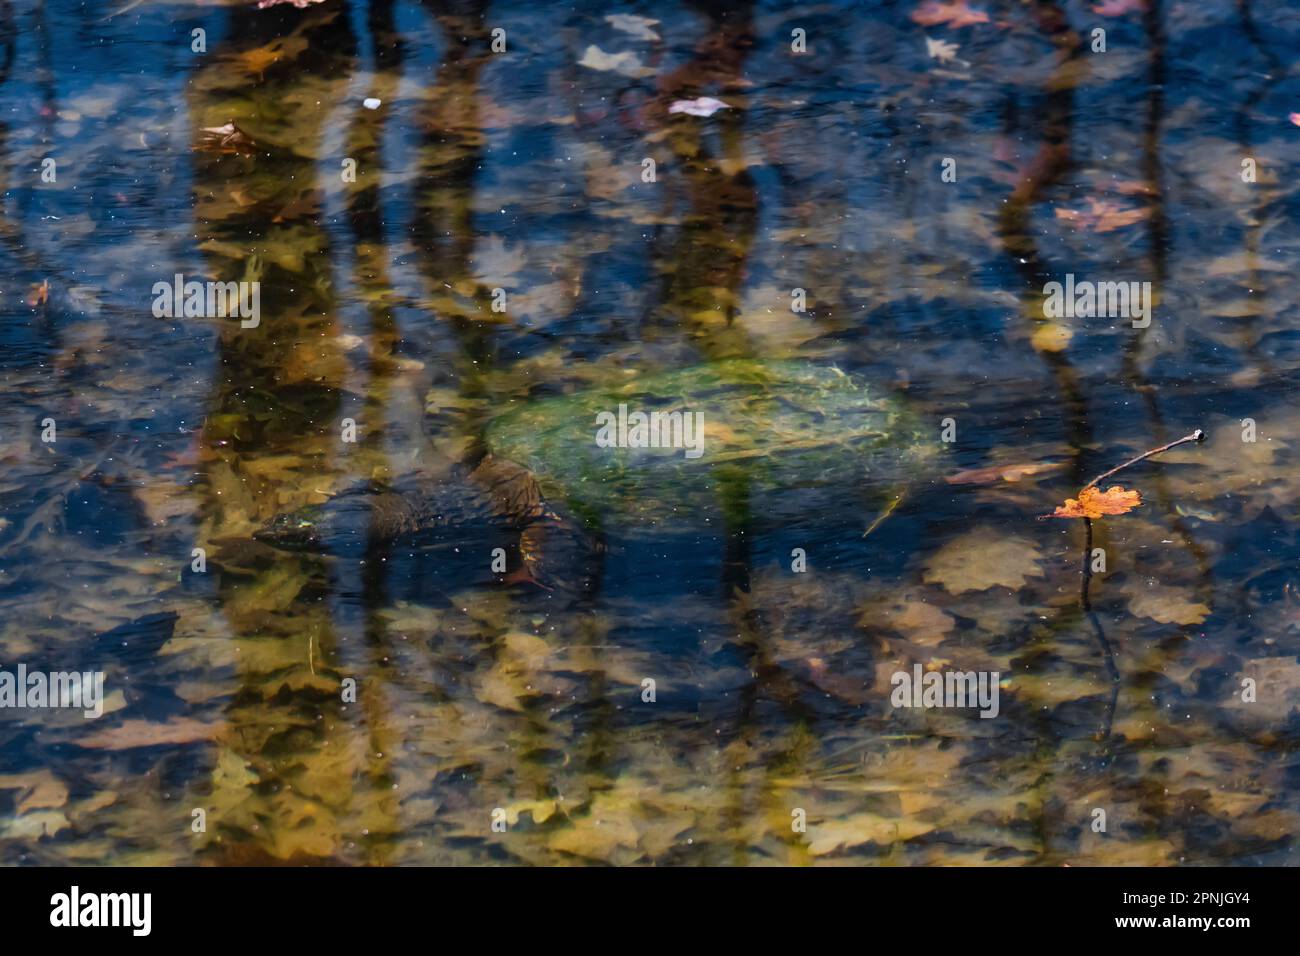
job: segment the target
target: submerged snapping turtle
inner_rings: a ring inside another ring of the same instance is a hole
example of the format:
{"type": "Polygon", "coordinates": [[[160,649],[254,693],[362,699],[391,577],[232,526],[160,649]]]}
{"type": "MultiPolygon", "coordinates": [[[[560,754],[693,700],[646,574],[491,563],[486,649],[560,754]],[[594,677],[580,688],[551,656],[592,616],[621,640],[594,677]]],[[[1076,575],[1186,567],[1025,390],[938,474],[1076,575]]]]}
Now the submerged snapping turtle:
{"type": "Polygon", "coordinates": [[[570,587],[585,574],[602,536],[615,528],[709,528],[722,532],[739,526],[794,524],[810,515],[871,517],[932,457],[934,446],[900,403],[866,381],[833,368],[803,362],[730,359],[664,373],[630,376],[625,383],[527,403],[490,421],[483,436],[487,454],[453,479],[434,483],[415,477],[387,486],[368,484],[343,492],[323,504],[277,518],[254,537],[280,547],[335,551],[379,538],[455,537],[472,545],[493,531],[517,534],[525,574],[544,586],[570,587]],[[662,428],[638,433],[639,412],[662,428]],[[658,436],[678,447],[647,447],[658,436]]]}

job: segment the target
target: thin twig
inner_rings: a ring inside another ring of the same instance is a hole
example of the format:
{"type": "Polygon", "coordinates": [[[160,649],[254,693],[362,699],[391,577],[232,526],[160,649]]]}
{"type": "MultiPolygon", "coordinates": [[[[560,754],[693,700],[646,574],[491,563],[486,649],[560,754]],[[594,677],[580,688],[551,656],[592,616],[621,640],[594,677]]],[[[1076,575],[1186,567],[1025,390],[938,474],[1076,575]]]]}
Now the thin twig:
{"type": "Polygon", "coordinates": [[[904,495],[901,494],[896,496],[884,510],[873,521],[861,537],[866,538],[884,522],[899,506],[903,502],[904,495]]]}
{"type": "Polygon", "coordinates": [[[1120,471],[1148,458],[1185,443],[1202,441],[1205,436],[1203,430],[1197,429],[1192,433],[1172,442],[1148,451],[1092,479],[1082,490],[1096,486],[1102,481],[1120,471]]]}

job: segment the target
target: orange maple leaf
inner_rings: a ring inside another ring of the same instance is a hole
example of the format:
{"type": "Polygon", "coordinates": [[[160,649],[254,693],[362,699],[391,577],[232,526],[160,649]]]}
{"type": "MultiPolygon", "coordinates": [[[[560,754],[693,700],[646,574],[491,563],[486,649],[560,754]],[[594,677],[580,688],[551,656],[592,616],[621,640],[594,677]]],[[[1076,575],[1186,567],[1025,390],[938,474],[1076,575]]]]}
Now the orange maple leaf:
{"type": "Polygon", "coordinates": [[[1141,497],[1138,491],[1125,489],[1115,484],[1105,491],[1093,486],[1087,487],[1080,492],[1077,499],[1070,498],[1047,517],[1078,518],[1096,519],[1106,515],[1118,515],[1126,513],[1141,505],[1141,497]]]}
{"type": "Polygon", "coordinates": [[[966,0],[927,0],[911,14],[911,19],[916,23],[927,26],[931,26],[947,23],[954,29],[969,25],[989,22],[988,13],[971,8],[966,0]]]}

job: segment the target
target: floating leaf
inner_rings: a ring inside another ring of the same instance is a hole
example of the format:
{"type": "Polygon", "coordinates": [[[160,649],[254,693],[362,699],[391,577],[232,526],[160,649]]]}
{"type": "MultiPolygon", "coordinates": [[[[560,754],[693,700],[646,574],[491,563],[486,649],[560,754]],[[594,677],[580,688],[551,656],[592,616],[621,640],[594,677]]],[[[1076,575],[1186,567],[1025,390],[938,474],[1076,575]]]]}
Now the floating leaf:
{"type": "Polygon", "coordinates": [[[1103,492],[1095,486],[1090,486],[1082,490],[1077,499],[1069,498],[1064,505],[1058,507],[1049,517],[1096,519],[1106,515],[1117,515],[1124,514],[1141,505],[1141,494],[1135,490],[1130,491],[1116,485],[1103,492]]]}
{"type": "Polygon", "coordinates": [[[682,113],[694,116],[707,117],[722,109],[730,108],[726,103],[711,97],[700,97],[695,99],[674,101],[669,107],[668,113],[682,113]]]}
{"type": "Polygon", "coordinates": [[[1146,0],[1105,0],[1105,2],[1092,6],[1093,12],[1104,16],[1121,16],[1130,12],[1144,12],[1146,8],[1146,0]]]}
{"type": "Polygon", "coordinates": [[[971,8],[965,0],[926,0],[919,8],[912,13],[911,18],[914,22],[927,26],[947,24],[954,28],[989,22],[987,13],[971,8]]]}

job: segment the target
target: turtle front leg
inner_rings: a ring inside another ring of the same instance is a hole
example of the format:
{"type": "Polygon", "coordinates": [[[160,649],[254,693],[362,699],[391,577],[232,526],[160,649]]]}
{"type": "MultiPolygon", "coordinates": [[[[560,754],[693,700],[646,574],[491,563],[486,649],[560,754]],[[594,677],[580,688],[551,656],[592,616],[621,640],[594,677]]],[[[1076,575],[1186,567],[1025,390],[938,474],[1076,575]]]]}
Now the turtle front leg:
{"type": "Polygon", "coordinates": [[[520,533],[519,550],[522,562],[521,572],[527,575],[524,579],[545,589],[579,593],[589,590],[597,575],[599,557],[603,550],[601,542],[587,533],[575,519],[548,509],[540,518],[524,527],[520,533]]]}

